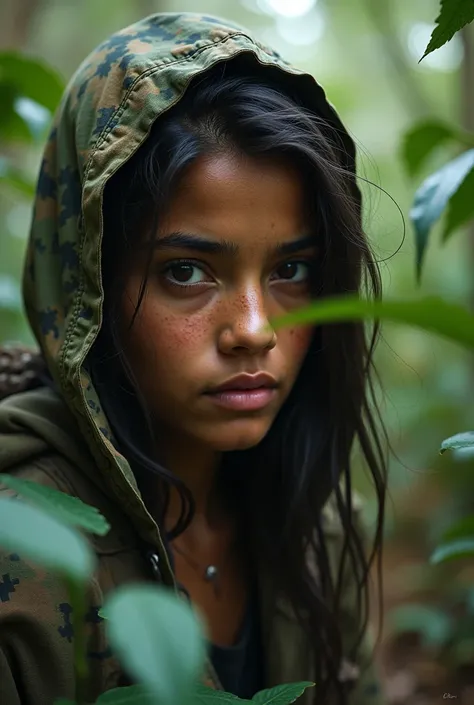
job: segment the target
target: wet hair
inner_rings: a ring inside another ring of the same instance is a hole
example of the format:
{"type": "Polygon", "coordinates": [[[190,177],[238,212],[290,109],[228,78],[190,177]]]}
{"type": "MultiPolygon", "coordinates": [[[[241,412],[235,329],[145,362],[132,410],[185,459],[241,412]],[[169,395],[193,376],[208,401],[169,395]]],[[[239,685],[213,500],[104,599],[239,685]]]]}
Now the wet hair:
{"type": "MultiPolygon", "coordinates": [[[[357,661],[357,651],[368,624],[369,571],[381,547],[386,476],[385,439],[375,401],[373,355],[378,329],[354,322],[317,326],[295,386],[263,441],[251,449],[226,453],[219,474],[219,487],[244,517],[250,537],[246,547],[279,594],[287,599],[314,649],[316,693],[323,703],[331,695],[337,705],[349,703],[348,687],[340,673],[344,658],[357,661]],[[378,515],[371,551],[363,544],[352,501],[351,465],[354,446],[358,446],[375,488],[378,515]],[[344,544],[335,578],[322,507],[333,492],[344,544]],[[360,619],[357,638],[343,649],[341,593],[352,580],[356,597],[353,611],[360,619]]],[[[181,517],[166,539],[172,539],[187,528],[195,507],[190,492],[178,478],[153,460],[151,419],[122,349],[118,323],[126,264],[145,228],[153,239],[161,217],[186,168],[202,156],[231,151],[259,159],[275,160],[296,169],[305,183],[307,207],[321,254],[312,277],[312,297],[363,292],[372,298],[381,296],[379,271],[362,228],[360,195],[338,127],[303,106],[302,100],[269,69],[247,70],[235,62],[217,67],[192,83],[181,101],[156,121],[145,143],[110,180],[104,194],[104,235],[102,255],[104,298],[103,325],[87,363],[119,447],[143,488],[149,475],[159,478],[160,494],[159,521],[163,523],[171,484],[178,489],[183,503],[181,517]]],[[[149,273],[146,269],[141,292],[142,297],[149,273]]]]}

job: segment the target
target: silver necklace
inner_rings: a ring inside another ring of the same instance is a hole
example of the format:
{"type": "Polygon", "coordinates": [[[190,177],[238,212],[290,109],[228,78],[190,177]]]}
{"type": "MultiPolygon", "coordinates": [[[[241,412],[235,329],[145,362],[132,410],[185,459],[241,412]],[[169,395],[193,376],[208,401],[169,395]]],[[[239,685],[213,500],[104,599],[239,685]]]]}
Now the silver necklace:
{"type": "Polygon", "coordinates": [[[200,574],[204,580],[212,585],[216,596],[220,596],[220,569],[214,564],[209,564],[204,567],[198,563],[178,547],[175,544],[173,547],[176,552],[183,556],[195,571],[200,574]]]}

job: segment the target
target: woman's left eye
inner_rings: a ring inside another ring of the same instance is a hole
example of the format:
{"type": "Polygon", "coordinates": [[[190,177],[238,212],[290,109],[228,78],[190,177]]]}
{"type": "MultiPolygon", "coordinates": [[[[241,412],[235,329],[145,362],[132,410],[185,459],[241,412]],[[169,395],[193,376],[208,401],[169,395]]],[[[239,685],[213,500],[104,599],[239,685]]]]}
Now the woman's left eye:
{"type": "Polygon", "coordinates": [[[275,271],[275,275],[273,278],[294,283],[305,282],[309,277],[309,273],[310,267],[308,262],[288,262],[278,267],[275,271]]]}

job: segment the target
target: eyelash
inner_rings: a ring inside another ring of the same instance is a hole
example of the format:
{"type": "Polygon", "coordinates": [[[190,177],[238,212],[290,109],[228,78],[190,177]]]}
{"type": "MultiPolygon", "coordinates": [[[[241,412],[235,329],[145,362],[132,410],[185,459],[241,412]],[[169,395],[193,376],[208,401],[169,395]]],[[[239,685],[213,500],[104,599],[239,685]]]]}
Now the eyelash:
{"type": "MultiPolygon", "coordinates": [[[[179,283],[170,279],[166,276],[173,268],[181,266],[188,266],[193,267],[205,273],[205,270],[200,262],[194,260],[184,259],[180,259],[169,262],[162,271],[169,284],[180,289],[190,289],[206,282],[199,282],[191,284],[185,283],[179,283]]],[[[285,265],[306,265],[308,269],[308,276],[302,281],[296,281],[281,279],[281,281],[286,281],[287,284],[300,285],[307,283],[310,277],[311,269],[313,262],[311,259],[295,259],[281,263],[277,269],[285,265]]]]}

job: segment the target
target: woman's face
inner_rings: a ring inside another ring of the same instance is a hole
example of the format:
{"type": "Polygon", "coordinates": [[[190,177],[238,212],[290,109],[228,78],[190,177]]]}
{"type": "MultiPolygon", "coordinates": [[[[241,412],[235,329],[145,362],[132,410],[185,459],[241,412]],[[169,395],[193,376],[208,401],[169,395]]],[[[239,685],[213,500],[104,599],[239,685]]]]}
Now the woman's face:
{"type": "Polygon", "coordinates": [[[310,343],[311,329],[297,327],[280,329],[274,334],[268,320],[305,304],[310,298],[310,267],[316,256],[315,246],[304,215],[303,186],[297,174],[288,167],[229,154],[198,159],[187,171],[171,202],[157,237],[144,297],[132,329],[126,330],[136,306],[149,252],[139,246],[130,267],[123,296],[124,348],[160,438],[217,451],[242,450],[256,445],[265,436],[293,386],[310,343]]]}

